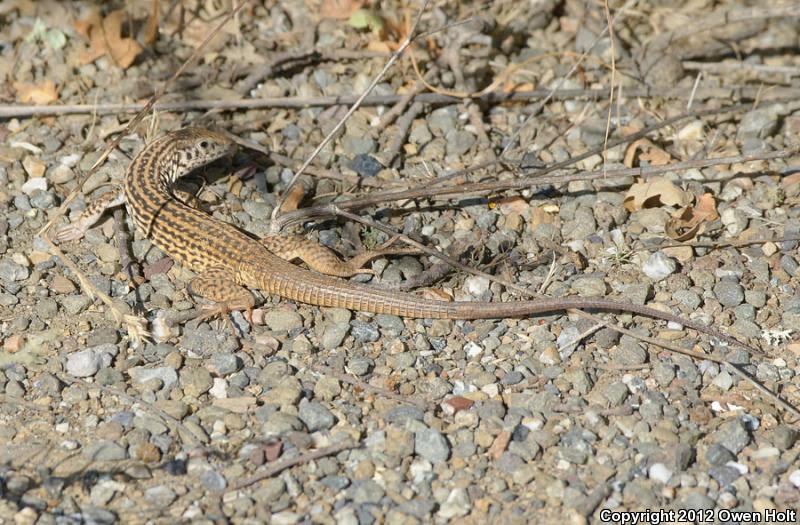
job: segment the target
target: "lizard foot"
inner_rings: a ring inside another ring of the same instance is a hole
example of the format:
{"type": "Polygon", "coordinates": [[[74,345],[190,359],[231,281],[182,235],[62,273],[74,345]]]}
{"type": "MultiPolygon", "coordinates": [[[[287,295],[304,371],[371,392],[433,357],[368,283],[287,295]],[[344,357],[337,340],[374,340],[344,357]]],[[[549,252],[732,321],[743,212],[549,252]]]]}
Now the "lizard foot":
{"type": "Polygon", "coordinates": [[[86,230],[80,223],[72,223],[60,227],[56,230],[52,238],[58,243],[61,243],[78,240],[84,237],[86,230]]]}

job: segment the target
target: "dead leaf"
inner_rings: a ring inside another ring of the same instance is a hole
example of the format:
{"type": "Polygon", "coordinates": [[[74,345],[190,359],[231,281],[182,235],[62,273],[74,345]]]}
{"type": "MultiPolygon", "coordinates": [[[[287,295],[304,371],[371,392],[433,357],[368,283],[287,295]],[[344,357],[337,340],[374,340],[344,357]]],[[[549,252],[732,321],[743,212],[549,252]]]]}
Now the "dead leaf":
{"type": "Polygon", "coordinates": [[[360,0],[323,0],[323,1],[320,7],[320,14],[323,18],[348,19],[352,14],[363,6],[364,2],[360,0]]]}
{"type": "Polygon", "coordinates": [[[152,0],[151,14],[148,18],[147,24],[145,28],[143,37],[145,44],[150,45],[154,43],[158,36],[159,23],[158,12],[159,0],[152,0]]]}
{"type": "Polygon", "coordinates": [[[636,163],[637,153],[639,153],[638,157],[640,161],[646,161],[649,165],[656,166],[665,165],[670,162],[671,156],[664,150],[647,139],[643,138],[631,143],[627,148],[624,159],[624,165],[629,168],[634,167],[636,163]]]}
{"type": "Polygon", "coordinates": [[[633,212],[641,209],[657,207],[662,205],[671,206],[687,206],[691,201],[691,195],[667,179],[660,177],[653,177],[644,182],[639,182],[632,185],[626,194],[624,200],[624,205],[628,211],[633,212]]]}
{"type": "Polygon", "coordinates": [[[671,239],[682,242],[692,239],[703,232],[707,223],[716,220],[719,216],[716,207],[716,203],[712,194],[707,193],[699,198],[696,206],[688,206],[677,211],[673,215],[665,224],[665,232],[671,239]]]}
{"type": "Polygon", "coordinates": [[[107,54],[116,65],[123,68],[129,68],[143,49],[135,39],[123,36],[123,24],[127,14],[122,10],[117,10],[108,14],[105,18],[101,18],[99,12],[94,11],[85,19],[74,23],[75,30],[90,40],[90,47],[80,52],[79,59],[83,64],[88,64],[107,54]]]}
{"type": "Polygon", "coordinates": [[[51,80],[46,80],[37,85],[18,82],[13,84],[17,94],[18,98],[21,102],[39,105],[46,105],[58,100],[58,94],[55,83],[51,80]]]}

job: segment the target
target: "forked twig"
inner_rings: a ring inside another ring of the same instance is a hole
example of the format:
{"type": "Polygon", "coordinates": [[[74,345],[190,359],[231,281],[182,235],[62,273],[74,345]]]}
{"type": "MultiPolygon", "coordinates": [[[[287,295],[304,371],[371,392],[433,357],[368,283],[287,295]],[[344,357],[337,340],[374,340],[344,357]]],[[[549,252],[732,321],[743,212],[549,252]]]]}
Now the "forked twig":
{"type": "MultiPolygon", "coordinates": [[[[425,0],[410,30],[401,45],[392,55],[378,74],[376,75],[368,86],[346,113],[303,163],[295,173],[286,187],[284,195],[288,194],[298,179],[305,171],[310,164],[339,131],[350,117],[361,105],[363,101],[380,81],[393,64],[402,56],[405,51],[418,36],[417,32],[418,26],[430,0],[425,0]]],[[[284,197],[283,195],[278,199],[277,204],[273,210],[271,219],[273,225],[280,211],[284,197]]],[[[280,230],[273,230],[273,233],[278,233],[280,230]]]]}
{"type": "Polygon", "coordinates": [[[336,454],[345,450],[356,448],[359,444],[348,439],[332,445],[307,452],[291,458],[271,463],[258,473],[242,480],[237,483],[225,492],[236,491],[273,476],[289,468],[315,460],[324,457],[336,454]]]}

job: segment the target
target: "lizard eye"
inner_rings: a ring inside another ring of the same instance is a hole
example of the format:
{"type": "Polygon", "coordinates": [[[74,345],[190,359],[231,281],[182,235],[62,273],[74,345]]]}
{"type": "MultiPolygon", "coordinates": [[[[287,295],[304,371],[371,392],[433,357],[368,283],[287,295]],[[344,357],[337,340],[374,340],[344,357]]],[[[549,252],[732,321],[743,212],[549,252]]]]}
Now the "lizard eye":
{"type": "Polygon", "coordinates": [[[208,141],[204,140],[200,142],[199,145],[201,149],[207,149],[209,145],[208,141]]]}

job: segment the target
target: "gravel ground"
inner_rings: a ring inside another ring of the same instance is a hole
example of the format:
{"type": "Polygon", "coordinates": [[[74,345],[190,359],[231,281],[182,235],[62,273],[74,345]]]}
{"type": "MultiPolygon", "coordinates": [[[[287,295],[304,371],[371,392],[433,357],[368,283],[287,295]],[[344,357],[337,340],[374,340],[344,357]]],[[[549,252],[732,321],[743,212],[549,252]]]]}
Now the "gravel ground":
{"type": "MultiPolygon", "coordinates": [[[[129,114],[86,114],[0,119],[0,523],[320,523],[602,522],[602,511],[708,510],[721,523],[724,511],[788,511],[800,507],[798,421],[724,366],[682,356],[605,327],[585,334],[594,324],[575,314],[487,321],[415,320],[306,306],[267,297],[250,325],[237,312],[231,325],[216,321],[165,326],[163,319],[195,307],[186,287],[192,276],[136,232],[130,246],[146,277],[136,284],[122,272],[113,219],[104,220],[81,241],[61,247],[95,285],[128,311],[144,315],[156,328],[157,340],[136,346],[36,234],[129,118],[129,114]],[[339,445],[339,450],[315,459],[310,453],[339,445]]],[[[800,237],[800,158],[729,164],[666,173],[678,194],[693,200],[711,193],[718,212],[687,245],[657,250],[676,208],[665,201],[630,212],[624,205],[632,176],[550,184],[523,192],[368,209],[364,213],[445,250],[464,245],[467,263],[550,296],[604,296],[660,307],[711,324],[764,350],[756,357],[660,322],[625,314],[602,316],[635,332],[731,360],[795,406],[800,405],[800,258],[797,240],[710,247],[707,243],[800,237]]],[[[747,87],[763,90],[763,101],[777,88],[800,89],[797,18],[754,18],[643,53],[643,43],[712,13],[712,3],[644,3],[615,22],[615,46],[603,32],[607,18],[595,2],[435,3],[422,19],[425,31],[478,14],[472,22],[428,36],[414,52],[433,85],[448,91],[476,92],[490,85],[510,90],[556,87],[571,89],[608,88],[612,54],[623,89],[679,90],[680,97],[626,97],[614,105],[614,138],[682,113],[699,74],[691,63],[744,62],[743,70],[703,69],[693,109],[731,103],[730,97],[701,95],[706,88],[747,87]],[[589,55],[574,75],[566,77],[581,51],[589,55]]],[[[392,105],[360,108],[314,164],[346,179],[309,178],[313,205],[367,191],[426,186],[434,176],[494,159],[508,146],[508,157],[532,166],[563,161],[604,143],[608,100],[575,99],[548,102],[411,104],[388,127],[380,121],[392,105]]],[[[383,53],[401,40],[384,21],[385,35],[359,28],[359,18],[322,18],[333,3],[254,2],[164,97],[169,101],[346,95],[359,94],[387,61],[383,53]],[[278,56],[314,48],[334,53],[279,65],[251,87],[247,75],[278,56]]],[[[181,64],[229,7],[229,2],[185,2],[187,29],[178,33],[178,10],[161,20],[160,36],[123,68],[124,56],[87,57],[86,21],[91,2],[30,2],[0,1],[0,95],[6,104],[135,102],[146,99],[181,64]]],[[[106,192],[150,134],[189,125],[215,126],[291,159],[304,160],[346,111],[341,105],[298,109],[253,109],[230,112],[160,112],[130,135],[89,180],[82,195],[106,192]]],[[[659,155],[673,162],[788,148],[799,143],[800,111],[795,100],[682,121],[653,133],[637,154],[637,165],[658,165],[659,155]]],[[[231,165],[212,169],[198,195],[204,209],[258,237],[267,233],[276,198],[292,175],[289,169],[240,154],[231,165]]],[[[307,223],[303,233],[348,255],[388,240],[384,233],[335,221],[307,223]]],[[[519,296],[485,278],[452,272],[430,286],[457,300],[513,300],[519,296]]],[[[419,277],[434,263],[429,257],[407,256],[375,261],[362,281],[388,286],[419,277]]],[[[419,81],[406,58],[375,88],[376,95],[409,93],[419,81]]],[[[107,2],[102,13],[108,22],[113,7],[125,9],[125,26],[143,27],[150,1],[107,2]]],[[[528,172],[495,166],[472,175],[474,181],[514,180],[528,172]]],[[[418,7],[390,2],[377,12],[385,21],[415,14],[418,7]]],[[[607,152],[606,169],[623,168],[629,148],[624,144],[607,152]]],[[[602,171],[603,157],[594,154],[572,167],[602,171]]],[[[76,218],[89,199],[82,196],[69,206],[68,218],[76,218]]],[[[725,1],[716,9],[745,6],[725,1]]]]}

